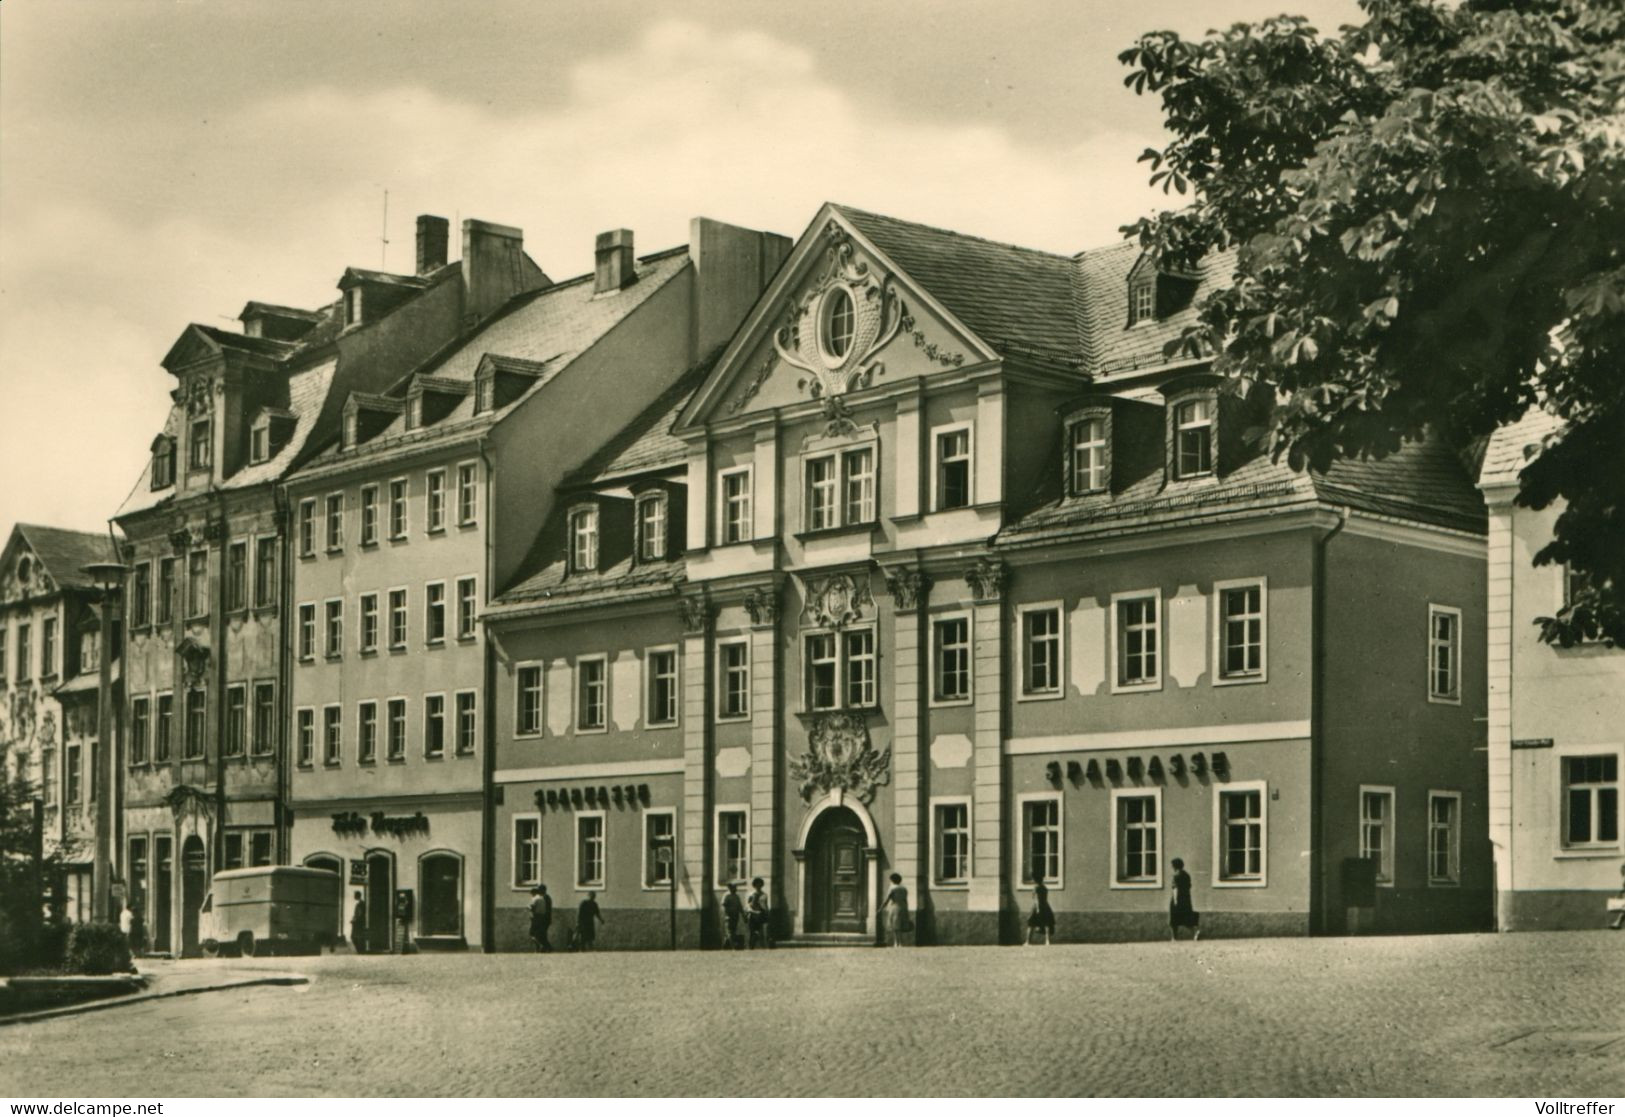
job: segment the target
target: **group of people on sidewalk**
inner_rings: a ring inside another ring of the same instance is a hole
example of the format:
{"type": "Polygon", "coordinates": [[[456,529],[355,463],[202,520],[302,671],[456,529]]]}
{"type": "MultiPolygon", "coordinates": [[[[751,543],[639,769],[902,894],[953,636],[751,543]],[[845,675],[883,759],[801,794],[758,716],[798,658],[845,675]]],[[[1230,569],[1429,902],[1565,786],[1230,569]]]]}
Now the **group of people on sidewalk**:
{"type": "MultiPolygon", "coordinates": [[[[576,923],[568,938],[567,948],[576,951],[590,951],[594,948],[598,929],[605,921],[595,893],[589,892],[578,906],[576,923]]],[[[530,937],[537,952],[552,952],[553,948],[550,937],[554,906],[545,884],[538,884],[532,890],[533,899],[530,905],[530,937]]]]}

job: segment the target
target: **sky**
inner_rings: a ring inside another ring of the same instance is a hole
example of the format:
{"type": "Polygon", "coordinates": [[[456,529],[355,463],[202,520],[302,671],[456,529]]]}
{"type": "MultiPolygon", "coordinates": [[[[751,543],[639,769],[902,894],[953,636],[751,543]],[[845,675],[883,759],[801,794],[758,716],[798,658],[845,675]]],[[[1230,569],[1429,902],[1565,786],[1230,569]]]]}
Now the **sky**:
{"type": "Polygon", "coordinates": [[[21,520],[101,531],[136,481],[175,384],[158,362],[190,321],[237,329],[236,316],[249,299],[311,307],[331,302],[346,265],[412,271],[416,214],[480,218],[523,228],[526,249],[555,280],[590,271],[595,233],[630,227],[641,254],[685,243],[689,218],[701,215],[798,237],[825,200],[1063,253],[1114,242],[1120,226],[1171,201],[1148,188],[1138,153],[1164,142],[1157,102],[1126,91],[1116,55],[1144,31],[1168,28],[1189,35],[1290,10],[1327,31],[1360,18],[1355,0],[824,0],[462,0],[6,0],[0,7],[0,477],[0,531],[21,520]]]}

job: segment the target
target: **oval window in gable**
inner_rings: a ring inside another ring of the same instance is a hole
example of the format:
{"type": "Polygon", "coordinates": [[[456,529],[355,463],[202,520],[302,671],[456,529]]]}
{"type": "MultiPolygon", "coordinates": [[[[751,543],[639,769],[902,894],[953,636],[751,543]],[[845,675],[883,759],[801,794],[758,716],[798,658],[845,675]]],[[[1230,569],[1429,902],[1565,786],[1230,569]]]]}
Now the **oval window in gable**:
{"type": "Polygon", "coordinates": [[[855,328],[855,306],[850,291],[844,287],[838,286],[831,289],[824,297],[821,309],[821,321],[820,340],[825,357],[833,364],[838,364],[845,359],[851,347],[855,328]]]}

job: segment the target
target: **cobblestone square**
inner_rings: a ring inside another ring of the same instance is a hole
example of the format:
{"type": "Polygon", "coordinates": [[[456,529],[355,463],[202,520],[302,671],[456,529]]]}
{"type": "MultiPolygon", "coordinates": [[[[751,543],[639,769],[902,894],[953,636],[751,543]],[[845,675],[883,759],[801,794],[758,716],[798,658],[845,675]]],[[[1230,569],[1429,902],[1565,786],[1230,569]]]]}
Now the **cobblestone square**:
{"type": "Polygon", "coordinates": [[[313,980],[304,988],[254,988],[170,999],[0,1030],[0,1093],[22,1096],[373,1095],[1304,1095],[1441,1095],[1618,1097],[1625,1088],[1625,934],[1583,933],[993,948],[784,950],[750,953],[352,956],[154,965],[299,969],[313,980]]]}

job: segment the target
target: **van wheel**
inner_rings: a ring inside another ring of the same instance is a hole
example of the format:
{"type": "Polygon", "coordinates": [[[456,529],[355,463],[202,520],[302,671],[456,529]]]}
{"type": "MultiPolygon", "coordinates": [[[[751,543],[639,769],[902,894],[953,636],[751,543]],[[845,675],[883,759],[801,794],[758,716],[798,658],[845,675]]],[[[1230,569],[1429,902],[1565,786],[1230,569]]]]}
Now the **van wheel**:
{"type": "Polygon", "coordinates": [[[257,949],[257,945],[252,932],[244,931],[238,935],[237,944],[240,955],[244,957],[253,957],[257,949]]]}
{"type": "Polygon", "coordinates": [[[217,958],[220,954],[220,945],[217,940],[211,938],[204,941],[200,946],[205,957],[212,958],[217,958]]]}

